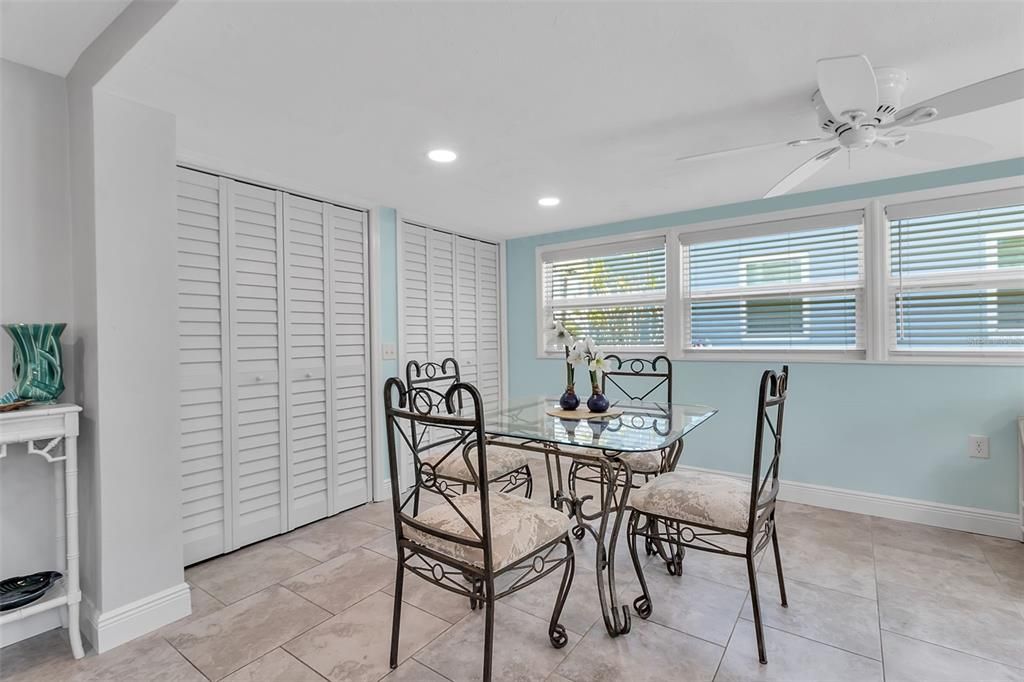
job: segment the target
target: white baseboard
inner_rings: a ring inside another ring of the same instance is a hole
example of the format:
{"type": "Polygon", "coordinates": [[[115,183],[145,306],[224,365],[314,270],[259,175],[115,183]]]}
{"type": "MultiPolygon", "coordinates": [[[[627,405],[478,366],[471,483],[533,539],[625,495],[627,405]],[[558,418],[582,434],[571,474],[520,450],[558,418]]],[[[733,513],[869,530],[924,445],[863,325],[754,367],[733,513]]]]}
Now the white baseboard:
{"type": "Polygon", "coordinates": [[[104,612],[98,612],[89,600],[83,600],[83,610],[85,614],[82,624],[83,634],[93,645],[97,653],[102,653],[138,637],[149,633],[165,625],[187,616],[191,613],[190,587],[185,582],[120,607],[104,612]]]}
{"type": "MultiPolygon", "coordinates": [[[[779,500],[815,506],[974,533],[1017,540],[1022,540],[1021,520],[1016,514],[892,496],[792,481],[780,480],[779,500]]],[[[750,477],[724,471],[681,465],[680,468],[724,474],[749,481],[750,477]]]]}

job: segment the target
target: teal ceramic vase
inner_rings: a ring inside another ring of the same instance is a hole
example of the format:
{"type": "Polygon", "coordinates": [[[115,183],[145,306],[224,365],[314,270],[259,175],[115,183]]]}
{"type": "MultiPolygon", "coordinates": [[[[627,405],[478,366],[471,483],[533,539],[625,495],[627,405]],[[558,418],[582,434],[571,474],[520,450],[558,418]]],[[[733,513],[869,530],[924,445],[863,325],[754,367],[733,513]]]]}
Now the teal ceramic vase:
{"type": "Polygon", "coordinates": [[[9,324],[3,326],[13,340],[13,370],[15,382],[14,392],[21,398],[41,402],[52,402],[64,392],[61,342],[59,338],[66,327],[66,323],[47,323],[45,324],[9,324]]]}

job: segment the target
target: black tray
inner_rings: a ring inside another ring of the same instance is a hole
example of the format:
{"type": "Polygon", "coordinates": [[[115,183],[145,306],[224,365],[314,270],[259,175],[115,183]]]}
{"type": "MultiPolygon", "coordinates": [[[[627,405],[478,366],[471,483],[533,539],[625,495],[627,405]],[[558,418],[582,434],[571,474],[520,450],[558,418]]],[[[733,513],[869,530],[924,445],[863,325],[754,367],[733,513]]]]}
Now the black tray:
{"type": "Polygon", "coordinates": [[[41,597],[57,582],[63,577],[61,573],[53,571],[46,571],[26,576],[16,576],[0,581],[0,612],[19,608],[35,601],[41,597]]]}

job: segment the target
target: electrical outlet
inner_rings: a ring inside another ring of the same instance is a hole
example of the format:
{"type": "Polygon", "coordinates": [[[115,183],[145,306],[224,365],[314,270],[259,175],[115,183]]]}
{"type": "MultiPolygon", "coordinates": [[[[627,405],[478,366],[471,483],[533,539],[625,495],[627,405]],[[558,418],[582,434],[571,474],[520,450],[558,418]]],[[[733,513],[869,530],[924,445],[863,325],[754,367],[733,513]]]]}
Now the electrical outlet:
{"type": "Polygon", "coordinates": [[[397,359],[397,351],[396,344],[390,343],[385,343],[381,345],[381,355],[382,359],[397,359]]]}
{"type": "Polygon", "coordinates": [[[973,458],[980,458],[987,459],[990,457],[989,450],[989,437],[980,435],[969,435],[968,446],[969,456],[973,458]]]}

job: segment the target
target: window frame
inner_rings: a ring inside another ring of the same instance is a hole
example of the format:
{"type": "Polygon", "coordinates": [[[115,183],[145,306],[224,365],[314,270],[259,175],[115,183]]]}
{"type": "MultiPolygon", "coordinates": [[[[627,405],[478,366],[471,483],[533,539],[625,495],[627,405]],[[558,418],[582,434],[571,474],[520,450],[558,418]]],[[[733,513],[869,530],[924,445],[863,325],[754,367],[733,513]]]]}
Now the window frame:
{"type": "MultiPolygon", "coordinates": [[[[889,353],[890,327],[890,256],[888,223],[886,207],[898,204],[944,201],[952,196],[960,197],[1006,190],[1024,190],[1024,174],[1004,177],[874,195],[870,185],[828,190],[834,194],[853,198],[798,207],[737,214],[750,204],[737,204],[734,217],[686,223],[687,214],[707,213],[702,210],[646,220],[647,224],[663,224],[656,228],[624,232],[621,223],[616,224],[618,231],[608,236],[543,244],[535,247],[535,302],[537,357],[541,359],[558,359],[561,354],[547,351],[544,346],[543,254],[553,252],[661,237],[666,242],[665,350],[642,352],[631,349],[621,349],[638,357],[651,357],[663,353],[673,360],[708,361],[843,363],[965,365],[1019,365],[1023,358],[1019,351],[975,351],[970,353],[930,351],[889,353]],[[858,210],[864,211],[864,280],[861,307],[865,349],[857,351],[805,349],[784,350],[766,349],[706,349],[688,352],[683,348],[684,322],[688,323],[690,299],[682,296],[683,250],[675,245],[697,233],[729,230],[766,222],[791,221],[858,210]]],[[[792,196],[786,196],[764,201],[767,206],[793,205],[792,196]]]]}
{"type": "MultiPolygon", "coordinates": [[[[998,350],[991,347],[980,347],[976,349],[899,349],[895,342],[895,319],[897,315],[896,295],[903,290],[912,292],[948,290],[954,288],[982,291],[995,291],[1002,287],[1024,288],[1024,273],[1001,272],[999,268],[976,268],[912,277],[908,283],[892,273],[891,254],[891,221],[888,215],[888,208],[935,216],[997,207],[1008,203],[1024,204],[1024,185],[1018,181],[1010,186],[972,192],[957,192],[952,195],[947,194],[929,201],[893,202],[887,205],[883,219],[884,239],[886,243],[884,266],[884,286],[886,294],[886,353],[890,359],[910,362],[931,360],[955,364],[1017,364],[1024,361],[1024,349],[1010,350],[998,350]]],[[[998,249],[998,240],[986,240],[985,250],[987,254],[998,249]]],[[[1024,237],[1024,230],[1015,230],[1005,237],[1024,237]]]]}
{"type": "MultiPolygon", "coordinates": [[[[627,238],[600,238],[592,240],[581,240],[568,243],[559,243],[538,247],[536,251],[537,297],[537,347],[538,357],[561,357],[561,351],[555,351],[547,347],[545,340],[544,326],[548,320],[548,310],[544,289],[544,266],[546,262],[553,261],[555,256],[564,252],[576,258],[601,255],[607,250],[609,256],[615,252],[615,247],[621,245],[624,252],[634,249],[641,250],[648,245],[657,248],[654,243],[661,241],[662,232],[647,233],[630,233],[627,238]]],[[[666,291],[659,293],[633,293],[582,298],[567,308],[583,308],[600,306],[662,305],[663,318],[667,313],[670,286],[669,277],[671,250],[669,243],[665,241],[666,275],[666,291]]],[[[669,347],[667,337],[663,336],[664,345],[640,348],[633,346],[601,346],[607,352],[627,353],[640,356],[653,356],[666,353],[669,347]]]]}
{"type": "Polygon", "coordinates": [[[705,297],[683,296],[686,291],[685,279],[688,275],[688,265],[685,260],[688,245],[736,239],[752,238],[835,227],[841,224],[860,224],[865,267],[858,282],[834,282],[790,284],[785,288],[790,295],[799,293],[801,288],[806,289],[808,296],[825,295],[853,290],[857,301],[857,322],[862,332],[866,330],[864,306],[867,283],[866,261],[867,245],[867,214],[861,202],[846,202],[827,206],[815,205],[801,210],[748,216],[723,223],[710,223],[679,231],[677,238],[680,263],[680,286],[677,296],[681,301],[682,309],[679,342],[674,359],[685,359],[773,361],[781,360],[846,361],[866,358],[866,348],[742,348],[688,347],[685,340],[690,337],[691,301],[719,297],[735,298],[745,292],[723,290],[705,297]]]}

